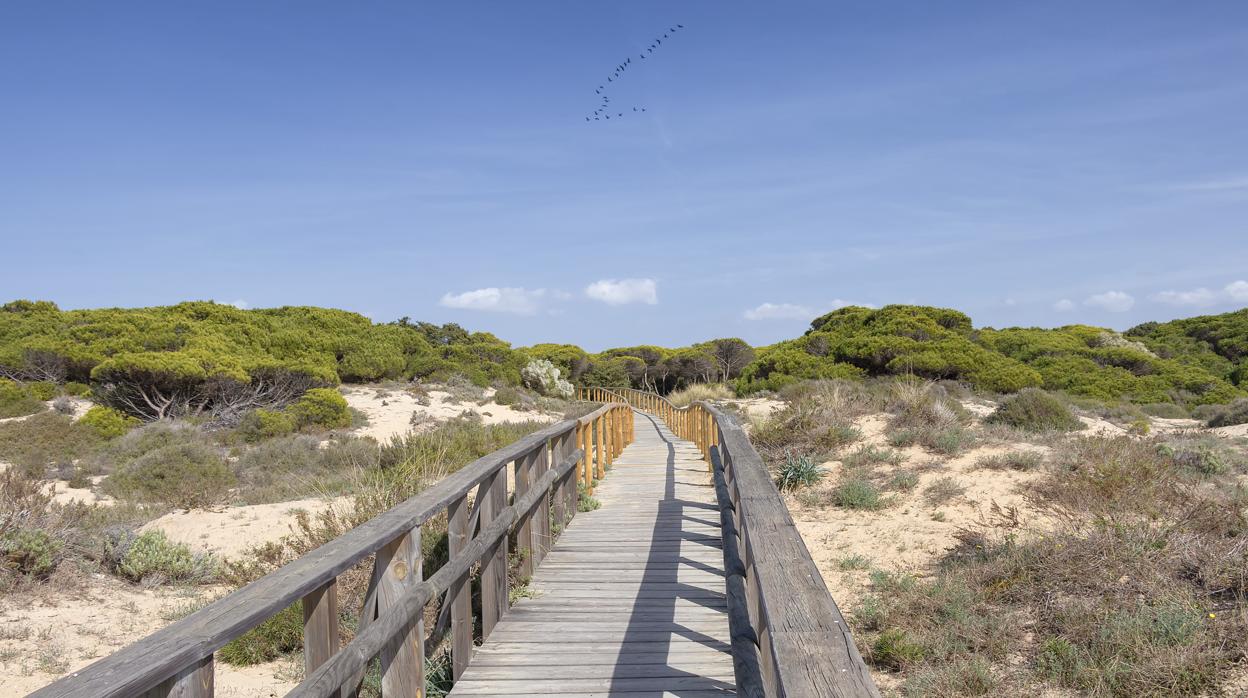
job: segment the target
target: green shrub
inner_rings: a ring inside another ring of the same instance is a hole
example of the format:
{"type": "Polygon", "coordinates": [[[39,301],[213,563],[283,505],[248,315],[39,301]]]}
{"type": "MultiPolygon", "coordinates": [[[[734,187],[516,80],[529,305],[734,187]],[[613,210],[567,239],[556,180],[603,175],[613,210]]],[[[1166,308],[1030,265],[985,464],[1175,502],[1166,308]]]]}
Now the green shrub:
{"type": "Polygon", "coordinates": [[[1198,437],[1176,437],[1158,445],[1158,452],[1163,456],[1172,460],[1176,467],[1203,477],[1222,475],[1230,472],[1238,466],[1243,466],[1244,457],[1219,438],[1210,436],[1198,437]]]}
{"type": "Polygon", "coordinates": [[[44,407],[42,401],[32,394],[22,386],[10,380],[0,378],[0,418],[17,417],[29,415],[42,411],[44,407]]]}
{"type": "Polygon", "coordinates": [[[194,554],[185,544],[170,541],[161,530],[151,530],[123,541],[124,550],[111,553],[117,559],[116,571],[119,575],[131,581],[150,585],[167,582],[203,582],[211,580],[215,575],[216,563],[210,556],[194,554]]]}
{"type": "Polygon", "coordinates": [[[78,397],[85,397],[91,394],[91,390],[90,386],[84,383],[74,381],[70,381],[65,383],[62,387],[63,392],[68,395],[78,397]]]}
{"type": "Polygon", "coordinates": [[[104,481],[105,490],[122,499],[185,508],[209,506],[223,503],[235,481],[235,476],[218,452],[205,444],[192,442],[171,445],[148,452],[119,469],[104,481]]]}
{"type": "Polygon", "coordinates": [[[794,490],[815,484],[824,478],[827,470],[806,455],[799,455],[787,454],[777,477],[777,485],[780,490],[794,490]]]}
{"type": "Polygon", "coordinates": [[[924,655],[924,650],[922,646],[914,642],[905,631],[896,629],[889,629],[880,634],[871,646],[870,660],[877,665],[896,670],[902,669],[922,659],[924,655]]]}
{"type": "Polygon", "coordinates": [[[60,391],[59,386],[55,383],[47,381],[40,381],[23,384],[24,389],[32,396],[41,401],[48,401],[53,399],[60,391]]]}
{"type": "Polygon", "coordinates": [[[507,406],[513,406],[521,404],[523,400],[522,396],[519,390],[513,387],[508,386],[504,386],[497,389],[493,397],[493,401],[497,404],[507,406]]]}
{"type": "Polygon", "coordinates": [[[5,532],[0,538],[0,557],[7,568],[23,575],[36,578],[45,578],[55,570],[62,557],[63,544],[43,530],[35,529],[17,528],[5,532]]]}
{"type": "Polygon", "coordinates": [[[78,420],[80,424],[91,429],[102,438],[108,439],[117,438],[141,423],[138,419],[109,407],[97,405],[92,407],[78,420]]]}
{"type": "Polygon", "coordinates": [[[308,391],[298,400],[288,407],[287,411],[300,429],[309,427],[323,429],[346,428],[351,426],[352,419],[348,404],[343,396],[336,390],[328,388],[315,388],[308,391]]]}
{"type": "Polygon", "coordinates": [[[1030,431],[1069,431],[1082,430],[1084,426],[1059,399],[1044,391],[1037,389],[1027,389],[1003,400],[996,410],[985,419],[985,423],[1002,424],[1030,431]]]}
{"type": "Polygon", "coordinates": [[[240,421],[237,431],[245,441],[252,443],[292,433],[297,429],[295,417],[284,412],[259,408],[246,413],[240,421]]]}
{"type": "Polygon", "coordinates": [[[301,649],[303,640],[303,615],[302,602],[297,602],[280,611],[254,628],[228,643],[219,650],[217,655],[224,663],[236,666],[248,666],[273,661],[284,655],[301,649]]]}
{"type": "Polygon", "coordinates": [[[849,509],[866,510],[876,510],[885,506],[889,501],[882,497],[877,487],[864,477],[849,476],[842,479],[832,491],[831,500],[835,505],[849,509]]]}
{"type": "Polygon", "coordinates": [[[75,460],[89,455],[99,444],[101,440],[94,430],[74,422],[70,417],[51,411],[31,416],[23,420],[0,423],[0,461],[9,462],[36,477],[43,477],[48,466],[71,463],[75,460]]]}
{"type": "Polygon", "coordinates": [[[589,494],[588,488],[584,482],[578,481],[577,486],[578,497],[577,504],[577,511],[581,513],[597,510],[601,507],[601,502],[589,494]]]}

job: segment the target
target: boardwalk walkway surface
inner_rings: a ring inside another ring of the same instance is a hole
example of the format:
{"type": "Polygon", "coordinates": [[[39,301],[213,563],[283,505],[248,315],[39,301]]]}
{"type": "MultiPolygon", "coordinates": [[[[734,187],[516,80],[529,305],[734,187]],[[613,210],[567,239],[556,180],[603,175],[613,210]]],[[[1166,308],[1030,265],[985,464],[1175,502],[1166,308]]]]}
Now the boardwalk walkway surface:
{"type": "Polygon", "coordinates": [[[474,655],[466,672],[455,685],[451,696],[533,696],[639,698],[677,697],[688,698],[735,695],[718,509],[707,465],[694,444],[676,437],[652,414],[635,413],[636,440],[622,452],[595,493],[602,508],[576,516],[543,561],[531,584],[534,597],[518,600],[474,655]]]}

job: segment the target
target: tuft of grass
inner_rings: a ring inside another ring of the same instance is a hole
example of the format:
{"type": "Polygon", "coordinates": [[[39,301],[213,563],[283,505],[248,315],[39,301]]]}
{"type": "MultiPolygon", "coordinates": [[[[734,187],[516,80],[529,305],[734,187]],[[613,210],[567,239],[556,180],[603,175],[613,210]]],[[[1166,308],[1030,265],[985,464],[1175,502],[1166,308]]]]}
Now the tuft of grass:
{"type": "Polygon", "coordinates": [[[953,477],[943,477],[934,481],[925,487],[922,492],[924,500],[930,505],[937,506],[947,503],[964,495],[966,488],[953,477]]]}
{"type": "Polygon", "coordinates": [[[976,468],[996,470],[1008,470],[1031,471],[1040,467],[1044,460],[1042,453],[1031,451],[1013,451],[1007,453],[981,457],[975,463],[976,468]]]}
{"type": "Polygon", "coordinates": [[[730,386],[719,383],[697,383],[667,395],[668,400],[678,407],[683,407],[698,401],[711,401],[732,399],[737,396],[730,386]]]}
{"type": "Polygon", "coordinates": [[[893,474],[888,483],[888,489],[896,490],[906,492],[912,491],[918,485],[918,473],[908,470],[903,470],[893,474]]]}
{"type": "Polygon", "coordinates": [[[838,568],[845,571],[858,570],[868,570],[871,566],[871,559],[861,555],[856,554],[843,557],[837,563],[838,568]]]}
{"type": "Polygon", "coordinates": [[[860,510],[879,510],[892,501],[882,496],[878,488],[868,479],[857,476],[849,476],[843,478],[831,492],[831,503],[844,508],[860,510]]]}
{"type": "Polygon", "coordinates": [[[899,465],[904,459],[904,454],[892,449],[878,447],[871,445],[863,445],[843,457],[842,462],[846,469],[857,469],[879,464],[899,465]]]}
{"type": "Polygon", "coordinates": [[[898,629],[888,629],[881,633],[871,645],[870,660],[876,665],[896,670],[903,669],[921,660],[925,654],[923,646],[912,640],[906,631],[898,629]]]}
{"type": "Polygon", "coordinates": [[[777,487],[783,491],[790,491],[813,485],[821,481],[828,471],[807,455],[787,454],[784,462],[779,471],[777,478],[777,487]]]}

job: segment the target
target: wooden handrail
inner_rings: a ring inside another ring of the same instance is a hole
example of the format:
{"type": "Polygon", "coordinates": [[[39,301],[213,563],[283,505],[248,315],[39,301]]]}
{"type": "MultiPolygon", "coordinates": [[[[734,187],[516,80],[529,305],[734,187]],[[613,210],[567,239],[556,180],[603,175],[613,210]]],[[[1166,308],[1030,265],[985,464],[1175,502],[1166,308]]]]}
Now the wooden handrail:
{"type": "Polygon", "coordinates": [[[444,609],[449,609],[453,673],[457,679],[466,667],[474,645],[469,569],[480,562],[481,632],[487,637],[508,606],[508,540],[512,533],[529,554],[522,556],[525,577],[540,564],[556,533],[576,514],[578,493],[571,474],[588,487],[633,438],[633,411],[614,399],[586,416],[553,424],[469,464],[424,491],[273,572],[181,620],[31,694],[37,698],[166,697],[206,698],[213,695],[214,651],[299,600],[303,600],[306,680],[289,695],[324,697],[354,694],[368,662],[380,656],[384,695],[423,695],[425,643],[422,608],[445,591],[444,609]],[[337,576],[371,555],[376,556],[357,637],[342,650],[338,648],[337,576]],[[420,526],[443,511],[448,513],[449,560],[426,581],[421,568],[420,526]],[[508,465],[513,465],[515,502],[507,507],[508,465]]]}
{"type": "Polygon", "coordinates": [[[616,400],[660,417],[674,433],[699,445],[712,471],[721,518],[731,641],[738,694],[749,698],[849,696],[875,697],[880,695],[855,644],[850,631],[792,519],[768,469],[734,417],[703,401],[679,408],[662,396],[632,388],[581,388],[581,396],[603,402],[616,400]]]}

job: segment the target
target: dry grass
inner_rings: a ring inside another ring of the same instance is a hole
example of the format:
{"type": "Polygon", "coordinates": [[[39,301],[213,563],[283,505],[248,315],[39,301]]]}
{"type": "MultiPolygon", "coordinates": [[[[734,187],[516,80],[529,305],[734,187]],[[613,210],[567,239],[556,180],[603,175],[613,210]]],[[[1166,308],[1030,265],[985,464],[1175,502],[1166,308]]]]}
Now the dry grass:
{"type": "MultiPolygon", "coordinates": [[[[1028,490],[1028,502],[1053,522],[1044,530],[1024,530],[1016,511],[995,509],[984,520],[959,532],[959,545],[945,556],[930,580],[880,572],[872,576],[872,593],[853,614],[868,661],[885,670],[900,672],[903,692],[910,695],[1036,694],[1047,688],[1095,696],[1215,695],[1248,651],[1248,517],[1248,495],[1229,469],[1216,474],[1190,464],[1185,445],[1132,438],[1081,437],[1061,445],[1028,490]]],[[[925,497],[937,490],[944,501],[961,486],[939,480],[925,488],[925,497]]],[[[1010,454],[987,467],[1010,467],[1010,454]]]]}
{"type": "Polygon", "coordinates": [[[683,407],[698,401],[706,401],[727,400],[735,397],[735,392],[728,385],[717,383],[697,383],[669,394],[667,398],[671,403],[679,407],[683,407]]]}

